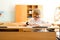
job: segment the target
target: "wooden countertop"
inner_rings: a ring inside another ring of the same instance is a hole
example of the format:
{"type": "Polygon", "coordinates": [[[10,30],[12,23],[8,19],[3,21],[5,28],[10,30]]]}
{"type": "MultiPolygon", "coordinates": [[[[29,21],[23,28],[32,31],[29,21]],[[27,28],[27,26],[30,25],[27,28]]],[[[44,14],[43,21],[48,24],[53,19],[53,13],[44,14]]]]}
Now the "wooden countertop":
{"type": "Polygon", "coordinates": [[[56,40],[56,33],[54,32],[0,32],[0,40],[56,40]]]}

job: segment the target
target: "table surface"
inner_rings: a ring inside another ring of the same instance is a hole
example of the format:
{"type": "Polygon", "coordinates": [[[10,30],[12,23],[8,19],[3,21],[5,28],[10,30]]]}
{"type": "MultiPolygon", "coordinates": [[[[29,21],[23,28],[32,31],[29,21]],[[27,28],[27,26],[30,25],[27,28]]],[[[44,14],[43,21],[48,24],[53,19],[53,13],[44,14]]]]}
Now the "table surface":
{"type": "MultiPolygon", "coordinates": [[[[32,28],[32,26],[5,26],[8,28],[32,28]]],[[[60,27],[46,27],[49,28],[60,29],[60,27]]],[[[0,25],[1,27],[5,27],[2,25],[0,25]]],[[[43,28],[44,28],[44,27],[43,26],[43,28]]]]}

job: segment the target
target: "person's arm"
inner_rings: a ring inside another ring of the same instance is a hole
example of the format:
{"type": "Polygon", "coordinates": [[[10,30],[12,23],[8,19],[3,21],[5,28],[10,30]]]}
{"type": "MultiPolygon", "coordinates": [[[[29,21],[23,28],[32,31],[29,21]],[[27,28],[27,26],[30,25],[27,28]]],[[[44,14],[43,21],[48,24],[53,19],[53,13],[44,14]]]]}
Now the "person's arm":
{"type": "Polygon", "coordinates": [[[28,24],[31,26],[41,26],[38,24],[28,24]]]}
{"type": "Polygon", "coordinates": [[[46,21],[42,21],[44,20],[40,21],[43,22],[39,25],[44,26],[50,27],[51,25],[52,24],[46,21]]]}
{"type": "Polygon", "coordinates": [[[32,17],[28,22],[29,25],[32,26],[39,26],[39,24],[35,24],[34,21],[34,19],[32,17]]]}
{"type": "Polygon", "coordinates": [[[42,25],[50,27],[51,25],[51,23],[47,22],[46,22],[42,25]]]}

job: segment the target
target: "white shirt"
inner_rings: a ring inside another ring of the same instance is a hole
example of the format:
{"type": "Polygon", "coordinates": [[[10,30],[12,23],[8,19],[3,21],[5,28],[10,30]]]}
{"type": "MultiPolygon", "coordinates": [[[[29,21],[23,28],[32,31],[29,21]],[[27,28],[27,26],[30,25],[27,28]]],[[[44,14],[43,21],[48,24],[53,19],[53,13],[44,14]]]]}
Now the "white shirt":
{"type": "Polygon", "coordinates": [[[31,18],[28,22],[30,24],[37,24],[41,26],[44,26],[41,24],[45,24],[48,23],[39,18],[36,22],[34,19],[35,18],[31,18]]]}

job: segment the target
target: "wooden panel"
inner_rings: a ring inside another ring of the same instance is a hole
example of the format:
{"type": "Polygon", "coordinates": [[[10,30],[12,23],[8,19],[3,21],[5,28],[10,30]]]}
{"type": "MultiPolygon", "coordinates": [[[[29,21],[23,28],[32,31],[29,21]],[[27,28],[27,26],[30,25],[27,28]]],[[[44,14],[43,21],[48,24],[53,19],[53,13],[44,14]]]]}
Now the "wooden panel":
{"type": "Polygon", "coordinates": [[[26,5],[16,5],[16,22],[23,22],[27,20],[27,9],[26,5]]]}
{"type": "Polygon", "coordinates": [[[0,32],[0,40],[56,40],[56,33],[54,32],[0,32]]]}

